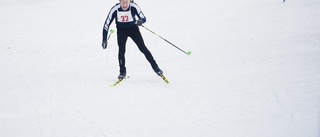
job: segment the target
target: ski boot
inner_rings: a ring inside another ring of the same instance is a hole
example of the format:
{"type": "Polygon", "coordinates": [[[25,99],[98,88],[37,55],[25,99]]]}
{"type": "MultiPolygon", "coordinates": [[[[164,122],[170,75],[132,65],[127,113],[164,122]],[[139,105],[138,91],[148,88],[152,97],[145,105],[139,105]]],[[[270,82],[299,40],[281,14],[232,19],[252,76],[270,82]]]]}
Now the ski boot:
{"type": "Polygon", "coordinates": [[[118,77],[119,80],[121,80],[125,78],[126,76],[126,72],[120,72],[119,76],[118,77]]]}
{"type": "Polygon", "coordinates": [[[159,76],[162,76],[163,75],[163,71],[158,67],[155,69],[154,68],[154,72],[159,76]]]}

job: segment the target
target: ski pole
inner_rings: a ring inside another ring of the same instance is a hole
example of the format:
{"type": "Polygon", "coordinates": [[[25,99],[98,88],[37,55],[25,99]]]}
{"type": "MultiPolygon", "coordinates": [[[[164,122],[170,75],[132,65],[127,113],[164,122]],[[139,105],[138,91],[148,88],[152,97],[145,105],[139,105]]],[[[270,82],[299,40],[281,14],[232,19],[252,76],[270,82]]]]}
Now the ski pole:
{"type": "Polygon", "coordinates": [[[184,53],[188,55],[191,55],[191,51],[189,51],[187,52],[178,47],[169,41],[157,34],[143,25],[140,25],[146,29],[160,38],[173,46],[184,53]]]}
{"type": "Polygon", "coordinates": [[[114,30],[112,29],[110,29],[110,33],[107,39],[107,43],[109,39],[114,32],[114,30]]]}

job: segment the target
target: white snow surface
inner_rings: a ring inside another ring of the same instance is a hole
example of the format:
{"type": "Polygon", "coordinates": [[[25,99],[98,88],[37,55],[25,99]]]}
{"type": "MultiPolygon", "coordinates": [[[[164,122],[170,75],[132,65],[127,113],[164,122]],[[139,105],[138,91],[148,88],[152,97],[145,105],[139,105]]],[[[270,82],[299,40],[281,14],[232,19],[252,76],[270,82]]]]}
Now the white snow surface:
{"type": "MultiPolygon", "coordinates": [[[[116,87],[109,87],[116,81],[119,69],[117,60],[118,48],[115,35],[111,36],[108,48],[104,51],[101,46],[103,25],[110,8],[118,1],[96,0],[1,0],[0,5],[0,137],[7,137],[320,137],[320,0],[288,0],[284,3],[280,0],[226,0],[174,1],[170,0],[152,1],[136,0],[147,18],[145,26],[186,51],[193,51],[191,56],[186,55],[142,27],[140,29],[146,44],[166,76],[170,81],[169,86],[153,72],[150,65],[130,38],[127,43],[127,72],[131,76],[116,87]]],[[[115,29],[115,23],[110,27],[115,29]]]]}

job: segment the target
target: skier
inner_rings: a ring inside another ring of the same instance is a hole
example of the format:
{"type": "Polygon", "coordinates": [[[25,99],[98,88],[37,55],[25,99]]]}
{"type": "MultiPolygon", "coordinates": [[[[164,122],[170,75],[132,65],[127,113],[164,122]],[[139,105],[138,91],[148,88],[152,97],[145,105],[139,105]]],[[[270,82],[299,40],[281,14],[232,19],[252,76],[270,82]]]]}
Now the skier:
{"type": "Polygon", "coordinates": [[[115,18],[116,19],[117,35],[117,40],[119,49],[118,56],[119,65],[120,69],[120,73],[118,77],[118,79],[124,79],[126,76],[125,55],[127,38],[130,37],[135,43],[138,47],[139,49],[145,56],[151,65],[154,71],[157,75],[162,76],[163,72],[159,67],[153,57],[151,53],[147,48],[145,44],[139,29],[138,26],[140,26],[144,23],[146,22],[146,18],[137,4],[131,0],[120,0],[120,3],[118,3],[114,6],[111,9],[108,15],[104,24],[103,33],[103,38],[102,45],[103,49],[107,49],[107,38],[109,27],[115,18]],[[135,17],[137,16],[138,18],[135,17]]]}

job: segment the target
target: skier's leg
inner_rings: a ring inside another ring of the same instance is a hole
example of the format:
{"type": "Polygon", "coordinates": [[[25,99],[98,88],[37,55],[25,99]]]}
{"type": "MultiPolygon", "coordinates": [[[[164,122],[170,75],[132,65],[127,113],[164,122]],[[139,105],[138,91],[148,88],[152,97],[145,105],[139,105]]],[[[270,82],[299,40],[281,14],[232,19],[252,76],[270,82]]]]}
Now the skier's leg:
{"type": "Polygon", "coordinates": [[[126,34],[120,31],[122,30],[118,30],[117,35],[118,46],[119,48],[118,54],[118,58],[120,70],[120,74],[124,74],[126,73],[125,60],[126,44],[128,36],[124,35],[126,34]]]}
{"type": "Polygon", "coordinates": [[[134,27],[132,32],[134,33],[130,33],[133,35],[130,35],[130,36],[134,42],[135,42],[139,49],[145,56],[147,60],[148,60],[152,67],[155,71],[159,69],[159,68],[151,53],[147,48],[145,45],[144,41],[138,27],[134,27]]]}

